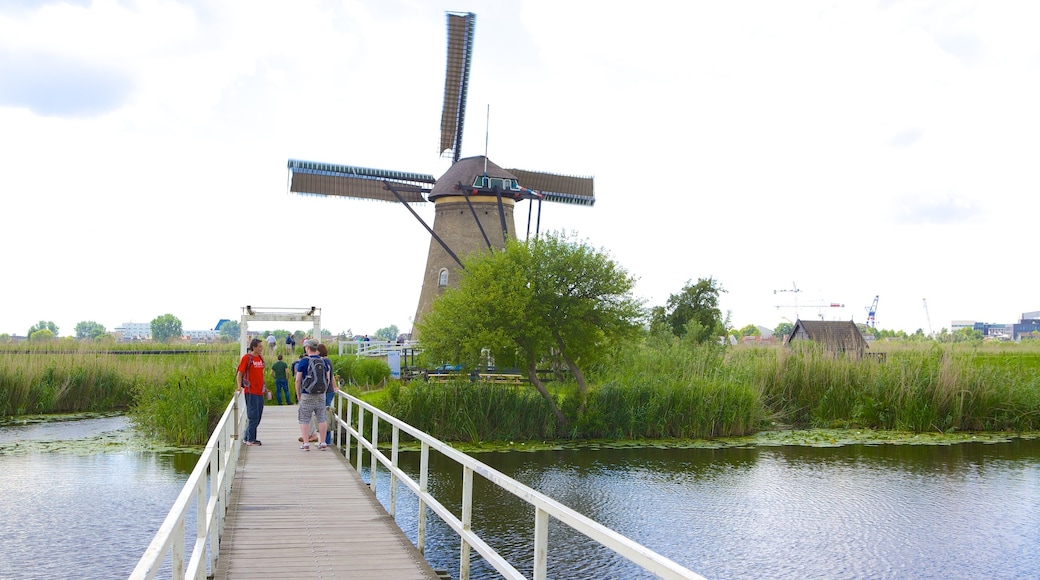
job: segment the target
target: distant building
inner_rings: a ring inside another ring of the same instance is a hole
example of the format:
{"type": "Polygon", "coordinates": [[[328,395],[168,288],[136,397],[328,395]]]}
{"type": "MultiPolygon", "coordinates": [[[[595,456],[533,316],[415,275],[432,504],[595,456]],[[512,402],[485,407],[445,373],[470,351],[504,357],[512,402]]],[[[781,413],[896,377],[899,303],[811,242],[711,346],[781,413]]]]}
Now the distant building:
{"type": "Polygon", "coordinates": [[[115,328],[113,332],[120,334],[123,341],[146,340],[151,340],[152,336],[150,323],[137,323],[129,322],[124,323],[120,326],[115,328]]]}
{"type": "Polygon", "coordinates": [[[837,354],[844,354],[854,357],[863,357],[868,347],[866,340],[853,321],[804,321],[799,319],[795,323],[791,335],[786,344],[802,341],[817,343],[830,352],[837,354]]]}
{"type": "MultiPolygon", "coordinates": [[[[114,329],[112,333],[117,340],[125,342],[152,340],[151,323],[139,323],[127,322],[114,329]]],[[[224,323],[229,322],[225,319],[218,322],[217,328],[212,330],[192,330],[182,331],[181,338],[194,342],[215,342],[220,340],[221,334],[218,329],[224,323]]]]}
{"type": "Polygon", "coordinates": [[[221,337],[221,333],[217,330],[191,330],[183,332],[183,336],[190,341],[195,342],[217,342],[221,337]]]}
{"type": "Polygon", "coordinates": [[[1020,341],[1023,337],[1030,338],[1040,338],[1040,311],[1023,312],[1018,323],[1011,324],[1007,323],[996,323],[980,322],[972,320],[955,320],[951,322],[951,333],[965,328],[980,332],[984,338],[1009,341],[1007,340],[1020,341]]]}
{"type": "Polygon", "coordinates": [[[1040,311],[1029,312],[1023,313],[1018,323],[1011,326],[1011,334],[1013,340],[1018,341],[1024,337],[1033,338],[1040,338],[1040,311]]]}

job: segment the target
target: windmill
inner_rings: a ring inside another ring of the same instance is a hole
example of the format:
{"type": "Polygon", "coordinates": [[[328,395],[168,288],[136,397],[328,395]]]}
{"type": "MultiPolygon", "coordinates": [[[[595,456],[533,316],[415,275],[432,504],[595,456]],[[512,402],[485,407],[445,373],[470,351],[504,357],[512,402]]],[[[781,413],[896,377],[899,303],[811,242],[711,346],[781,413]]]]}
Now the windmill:
{"type": "Polygon", "coordinates": [[[460,158],[474,35],[475,13],[448,13],[447,63],[441,125],[440,154],[451,151],[453,165],[437,180],[432,175],[295,160],[288,161],[290,192],[326,196],[340,196],[400,203],[430,232],[431,238],[422,289],[414,320],[418,321],[447,287],[456,283],[463,258],[476,252],[493,251],[504,247],[508,239],[517,237],[513,214],[517,202],[529,200],[527,233],[530,234],[532,208],[537,202],[536,236],[540,222],[541,202],[548,201],[590,206],[595,203],[593,179],[518,169],[504,169],[482,156],[460,158]],[[432,227],[423,220],[410,204],[433,202],[435,213],[432,227]]]}

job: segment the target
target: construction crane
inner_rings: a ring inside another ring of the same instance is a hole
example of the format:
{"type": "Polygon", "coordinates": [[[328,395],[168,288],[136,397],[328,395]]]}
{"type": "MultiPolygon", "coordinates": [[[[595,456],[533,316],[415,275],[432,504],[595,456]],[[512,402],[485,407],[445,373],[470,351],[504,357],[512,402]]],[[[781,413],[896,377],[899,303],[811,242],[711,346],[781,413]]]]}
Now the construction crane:
{"type": "Polygon", "coordinates": [[[927,301],[923,298],[922,300],[927,323],[928,324],[929,332],[928,336],[930,337],[933,336],[933,332],[927,305],[927,301]]]}
{"type": "MultiPolygon", "coordinates": [[[[803,304],[799,304],[797,294],[803,291],[798,288],[796,283],[792,282],[792,289],[780,289],[772,291],[774,294],[783,293],[795,293],[794,305],[776,305],[776,309],[785,308],[794,308],[796,320],[799,318],[799,308],[821,309],[828,308],[844,308],[845,305],[837,302],[824,302],[803,304]]],[[[821,311],[818,315],[821,320],[825,318],[824,314],[821,311]]]]}
{"type": "Polygon", "coordinates": [[[875,317],[879,299],[879,295],[876,295],[871,306],[867,308],[868,314],[866,324],[866,326],[872,328],[876,327],[875,317]]]}
{"type": "MultiPolygon", "coordinates": [[[[794,303],[793,307],[795,311],[795,318],[798,319],[798,295],[801,291],[793,280],[792,285],[792,289],[781,289],[773,291],[774,295],[778,293],[794,293],[794,303]]],[[[782,308],[778,304],[777,309],[782,308]]]]}

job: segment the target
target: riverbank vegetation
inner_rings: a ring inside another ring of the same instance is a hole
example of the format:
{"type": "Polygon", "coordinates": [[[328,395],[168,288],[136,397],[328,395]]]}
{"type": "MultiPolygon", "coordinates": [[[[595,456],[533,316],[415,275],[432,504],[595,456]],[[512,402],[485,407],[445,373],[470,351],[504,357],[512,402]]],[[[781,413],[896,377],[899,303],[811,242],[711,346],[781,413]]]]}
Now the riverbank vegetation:
{"type": "Polygon", "coordinates": [[[213,345],[188,350],[161,344],[104,344],[61,340],[48,342],[7,345],[0,351],[0,417],[19,415],[88,412],[122,410],[127,412],[138,427],[160,439],[175,444],[197,444],[205,442],[233,392],[234,366],[238,353],[238,345],[213,345]]]}
{"type": "MultiPolygon", "coordinates": [[[[577,385],[567,379],[547,382],[557,410],[568,418],[562,428],[553,409],[530,384],[511,385],[472,383],[463,375],[453,383],[387,381],[385,363],[336,357],[338,374],[345,383],[385,384],[376,404],[396,416],[444,440],[465,442],[608,439],[677,439],[737,436],[784,428],[855,428],[937,433],[969,431],[1016,432],[1040,431],[1040,345],[1034,342],[958,344],[875,342],[870,349],[876,355],[859,359],[836,356],[812,346],[794,349],[781,346],[726,346],[701,344],[658,334],[620,344],[588,368],[585,409],[581,409],[577,385]]],[[[140,348],[120,352],[89,345],[63,349],[53,345],[0,351],[0,416],[126,410],[140,429],[174,444],[203,444],[231,396],[238,345],[212,346],[188,352],[171,349],[168,354],[140,354],[140,348]]]]}
{"type": "Polygon", "coordinates": [[[624,439],[703,438],[749,435],[757,431],[790,428],[854,428],[949,433],[960,431],[1028,432],[1040,430],[1040,345],[1005,343],[962,345],[875,343],[871,350],[878,355],[859,359],[837,356],[816,347],[750,346],[725,347],[712,344],[693,344],[660,336],[620,347],[588,372],[590,386],[585,412],[578,412],[573,383],[555,383],[551,390],[559,408],[568,416],[567,430],[559,430],[551,410],[529,386],[484,385],[465,381],[446,384],[415,382],[382,393],[382,406],[392,414],[442,439],[467,442],[554,439],[624,439]]]}
{"type": "MultiPolygon", "coordinates": [[[[189,348],[159,343],[99,343],[68,340],[3,345],[0,349],[0,419],[13,416],[115,411],[125,411],[138,429],[167,443],[178,445],[203,445],[232,397],[239,344],[214,344],[189,348]]],[[[390,368],[382,361],[332,356],[342,383],[376,384],[389,378],[390,368]]]]}

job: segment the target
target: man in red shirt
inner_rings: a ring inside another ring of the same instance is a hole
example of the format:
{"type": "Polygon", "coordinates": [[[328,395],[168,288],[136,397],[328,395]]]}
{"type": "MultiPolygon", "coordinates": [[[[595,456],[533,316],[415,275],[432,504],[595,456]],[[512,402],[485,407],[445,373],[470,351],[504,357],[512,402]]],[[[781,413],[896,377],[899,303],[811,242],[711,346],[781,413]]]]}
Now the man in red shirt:
{"type": "Polygon", "coordinates": [[[255,338],[250,342],[249,351],[241,359],[237,369],[236,377],[237,393],[242,391],[245,395],[246,411],[248,419],[248,425],[243,436],[243,443],[248,446],[261,445],[260,441],[256,439],[257,428],[262,416],[266,391],[264,383],[265,365],[262,357],[263,343],[260,339],[255,338]]]}

